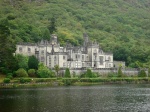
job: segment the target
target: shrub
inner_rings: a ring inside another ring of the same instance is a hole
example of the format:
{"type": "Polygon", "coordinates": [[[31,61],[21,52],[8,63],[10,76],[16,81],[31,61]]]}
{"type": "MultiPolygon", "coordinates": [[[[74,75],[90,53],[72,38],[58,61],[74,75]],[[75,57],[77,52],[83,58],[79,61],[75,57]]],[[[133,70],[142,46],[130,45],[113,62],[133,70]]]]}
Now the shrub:
{"type": "Polygon", "coordinates": [[[92,72],[89,68],[88,70],[87,68],[86,77],[91,78],[92,78],[92,72]]]}
{"type": "Polygon", "coordinates": [[[21,68],[17,70],[16,73],[17,77],[28,77],[28,75],[26,71],[22,68],[21,68]]]}
{"type": "Polygon", "coordinates": [[[117,77],[117,74],[112,72],[110,73],[108,73],[107,77],[117,77]]]}
{"type": "Polygon", "coordinates": [[[0,67],[0,72],[4,73],[2,74],[6,74],[11,71],[9,70],[4,67],[0,67]]]}
{"type": "Polygon", "coordinates": [[[20,78],[20,83],[32,82],[31,81],[31,79],[29,78],[20,78]]]}
{"type": "Polygon", "coordinates": [[[13,79],[11,78],[13,78],[13,74],[11,73],[7,73],[6,79],[7,78],[13,79]]]}
{"type": "Polygon", "coordinates": [[[71,85],[72,83],[70,79],[63,79],[64,86],[65,85],[71,85]]]}
{"type": "Polygon", "coordinates": [[[147,76],[145,70],[141,70],[138,74],[138,77],[146,77],[147,76]]]}
{"type": "Polygon", "coordinates": [[[66,68],[65,73],[65,77],[67,78],[71,78],[70,72],[69,68],[66,68]]]}
{"type": "Polygon", "coordinates": [[[45,66],[41,63],[40,62],[37,73],[38,77],[43,78],[54,77],[54,75],[52,71],[50,70],[45,66]]]}
{"type": "Polygon", "coordinates": [[[118,70],[118,77],[122,77],[123,75],[122,71],[122,67],[120,66],[118,70]]]}
{"type": "Polygon", "coordinates": [[[10,79],[8,78],[6,78],[2,81],[5,83],[10,83],[10,79]]]}
{"type": "Polygon", "coordinates": [[[29,69],[28,72],[29,77],[35,77],[36,76],[35,71],[35,69],[29,69]]]}

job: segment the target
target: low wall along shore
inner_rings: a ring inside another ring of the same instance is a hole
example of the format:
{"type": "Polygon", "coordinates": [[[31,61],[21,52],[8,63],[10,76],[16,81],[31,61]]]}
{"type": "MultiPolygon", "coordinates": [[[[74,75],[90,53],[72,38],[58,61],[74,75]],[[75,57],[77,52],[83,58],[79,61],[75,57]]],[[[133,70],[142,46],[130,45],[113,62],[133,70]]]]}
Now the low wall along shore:
{"type": "MultiPolygon", "coordinates": [[[[97,68],[99,69],[89,68],[93,71],[92,72],[98,73],[103,76],[104,76],[110,73],[118,73],[118,68],[97,68]]],[[[138,75],[138,73],[142,70],[139,68],[122,68],[123,75],[124,74],[128,76],[134,76],[138,75]]],[[[79,75],[87,71],[87,68],[78,68],[76,69],[70,69],[70,73],[73,74],[79,75]]],[[[59,73],[62,74],[64,74],[65,70],[66,69],[60,69],[59,73]]],[[[147,75],[148,75],[148,69],[144,69],[147,75]]]]}

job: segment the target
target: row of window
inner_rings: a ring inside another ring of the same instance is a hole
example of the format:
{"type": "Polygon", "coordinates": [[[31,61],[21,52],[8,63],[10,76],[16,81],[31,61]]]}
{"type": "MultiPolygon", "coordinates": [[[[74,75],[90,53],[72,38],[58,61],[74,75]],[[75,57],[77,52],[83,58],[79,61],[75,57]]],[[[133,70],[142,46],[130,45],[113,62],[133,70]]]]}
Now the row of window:
{"type": "MultiPolygon", "coordinates": [[[[23,52],[23,48],[21,47],[19,47],[19,52],[23,52]]],[[[27,51],[30,53],[31,52],[31,48],[27,48],[27,51]]],[[[37,50],[35,47],[35,52],[37,50]]]]}

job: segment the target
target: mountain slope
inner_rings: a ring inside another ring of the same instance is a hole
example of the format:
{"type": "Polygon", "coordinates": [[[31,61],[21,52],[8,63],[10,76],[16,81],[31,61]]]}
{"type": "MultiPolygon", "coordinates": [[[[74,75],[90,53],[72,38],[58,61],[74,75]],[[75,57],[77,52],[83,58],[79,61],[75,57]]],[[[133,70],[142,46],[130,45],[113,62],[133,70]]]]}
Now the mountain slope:
{"type": "Polygon", "coordinates": [[[8,20],[12,35],[16,38],[16,41],[25,41],[34,42],[38,41],[42,38],[48,39],[50,34],[48,28],[51,22],[51,18],[55,18],[57,30],[55,33],[57,34],[62,45],[64,45],[67,40],[73,44],[78,45],[82,44],[83,40],[82,35],[85,31],[88,34],[91,40],[97,40],[105,51],[112,51],[114,54],[114,60],[122,60],[126,61],[127,65],[133,67],[146,66],[150,66],[150,5],[150,0],[89,0],[21,0],[17,1],[13,0],[8,1],[6,0],[1,0],[0,3],[1,4],[0,9],[0,20],[4,22],[4,20],[8,20]]]}

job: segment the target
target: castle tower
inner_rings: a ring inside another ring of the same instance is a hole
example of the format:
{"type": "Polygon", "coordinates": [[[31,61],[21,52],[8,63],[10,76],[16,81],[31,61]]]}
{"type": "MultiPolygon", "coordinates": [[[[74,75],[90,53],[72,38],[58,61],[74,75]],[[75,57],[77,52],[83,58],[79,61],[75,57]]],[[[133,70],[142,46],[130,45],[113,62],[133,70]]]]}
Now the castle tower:
{"type": "Polygon", "coordinates": [[[51,39],[50,43],[53,45],[57,45],[58,43],[57,38],[58,37],[54,34],[51,35],[51,39]]]}

